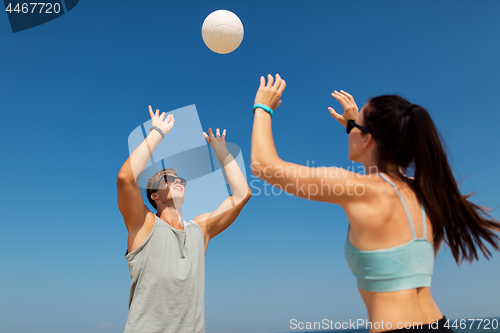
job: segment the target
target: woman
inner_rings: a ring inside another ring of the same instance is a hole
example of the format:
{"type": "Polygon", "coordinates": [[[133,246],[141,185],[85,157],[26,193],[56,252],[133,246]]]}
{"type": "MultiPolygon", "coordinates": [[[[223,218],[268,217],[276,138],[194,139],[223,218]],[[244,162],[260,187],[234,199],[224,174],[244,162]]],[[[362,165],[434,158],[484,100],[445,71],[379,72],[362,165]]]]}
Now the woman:
{"type": "Polygon", "coordinates": [[[491,256],[487,243],[499,251],[499,237],[493,230],[500,230],[500,223],[487,215],[484,209],[468,201],[459,191],[441,144],[439,135],[427,111],[398,96],[382,96],[371,99],[359,112],[353,97],[345,91],[335,92],[331,95],[338,100],[344,109],[342,116],[330,107],[330,114],[346,128],[349,135],[349,159],[363,164],[367,174],[362,175],[335,168],[308,168],[279,159],[274,145],[271,128],[272,113],[281,103],[280,99],[286,84],[277,74],[275,79],[268,74],[268,83],[263,76],[255,99],[251,157],[253,173],[274,186],[300,197],[337,204],[345,210],[350,226],[345,247],[346,260],[357,279],[359,292],[367,308],[371,332],[391,331],[411,326],[413,330],[432,329],[433,332],[450,329],[445,326],[446,320],[431,296],[430,288],[434,258],[443,240],[449,245],[457,264],[464,260],[471,261],[478,258],[478,249],[487,257],[491,256]],[[405,177],[407,170],[414,170],[414,178],[405,177]]]}

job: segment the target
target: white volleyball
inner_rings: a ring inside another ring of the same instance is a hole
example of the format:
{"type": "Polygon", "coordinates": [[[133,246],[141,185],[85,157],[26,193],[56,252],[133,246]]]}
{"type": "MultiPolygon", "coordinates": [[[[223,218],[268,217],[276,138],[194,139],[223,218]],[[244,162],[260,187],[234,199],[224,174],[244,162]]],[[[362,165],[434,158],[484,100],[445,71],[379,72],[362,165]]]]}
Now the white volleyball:
{"type": "Polygon", "coordinates": [[[202,27],[202,37],[204,42],[209,49],[220,54],[225,54],[234,51],[241,43],[244,32],[242,23],[238,16],[227,10],[217,10],[208,15],[204,21],[202,27]]]}

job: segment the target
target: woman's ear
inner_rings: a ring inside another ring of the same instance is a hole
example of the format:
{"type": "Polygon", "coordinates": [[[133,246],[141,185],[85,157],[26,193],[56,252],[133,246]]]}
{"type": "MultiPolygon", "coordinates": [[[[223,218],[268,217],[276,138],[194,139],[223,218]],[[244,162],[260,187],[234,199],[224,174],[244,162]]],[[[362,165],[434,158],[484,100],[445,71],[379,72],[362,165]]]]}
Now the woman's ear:
{"type": "Polygon", "coordinates": [[[374,144],[374,138],[373,140],[372,134],[368,133],[364,133],[363,137],[363,141],[362,148],[364,149],[368,147],[373,141],[374,144]]]}

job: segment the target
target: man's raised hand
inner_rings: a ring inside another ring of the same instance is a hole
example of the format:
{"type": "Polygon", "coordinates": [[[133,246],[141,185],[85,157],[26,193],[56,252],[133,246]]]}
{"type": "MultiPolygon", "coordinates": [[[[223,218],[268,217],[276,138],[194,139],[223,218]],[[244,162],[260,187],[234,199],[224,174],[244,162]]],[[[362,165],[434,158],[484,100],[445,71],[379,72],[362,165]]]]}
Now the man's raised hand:
{"type": "Polygon", "coordinates": [[[226,148],[225,135],[226,137],[226,129],[224,129],[222,135],[220,135],[220,131],[218,127],[216,130],[216,134],[214,137],[214,135],[211,128],[209,128],[208,135],[206,134],[208,133],[203,132],[203,136],[204,136],[206,140],[210,145],[216,152],[220,149],[226,148]]]}
{"type": "Polygon", "coordinates": [[[151,106],[149,106],[149,111],[152,121],[152,126],[155,126],[159,128],[163,131],[165,135],[173,128],[175,121],[173,114],[169,114],[166,118],[165,116],[166,114],[164,111],[160,116],[160,111],[158,108],[154,114],[151,106]]]}

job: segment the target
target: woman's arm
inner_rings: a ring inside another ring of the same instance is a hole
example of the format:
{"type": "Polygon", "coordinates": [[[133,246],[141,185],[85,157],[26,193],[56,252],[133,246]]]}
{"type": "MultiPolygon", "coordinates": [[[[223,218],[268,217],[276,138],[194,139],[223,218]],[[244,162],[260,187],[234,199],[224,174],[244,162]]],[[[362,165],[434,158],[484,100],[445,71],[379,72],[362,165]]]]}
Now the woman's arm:
{"type": "MultiPolygon", "coordinates": [[[[254,108],[254,121],[251,144],[251,162],[252,172],[254,172],[254,162],[256,167],[274,165],[280,161],[275,146],[272,134],[271,123],[271,115],[261,108],[254,108]]],[[[255,104],[263,104],[269,107],[273,110],[277,109],[281,103],[281,96],[286,86],[286,82],[276,73],[276,81],[273,85],[274,78],[269,73],[267,86],[263,75],[260,79],[260,85],[255,98],[255,104]]]]}
{"type": "MultiPolygon", "coordinates": [[[[324,201],[343,205],[352,200],[361,197],[365,192],[365,181],[367,176],[354,173],[341,168],[330,167],[312,168],[284,161],[280,159],[276,150],[272,134],[271,115],[260,108],[255,108],[255,114],[252,134],[251,161],[251,167],[253,174],[274,186],[289,193],[309,200],[324,201]]],[[[268,84],[265,83],[265,78],[261,77],[260,85],[255,100],[255,104],[260,103],[268,106],[274,110],[281,104],[281,96],[287,84],[277,73],[275,82],[272,76],[268,74],[268,84]]]]}

